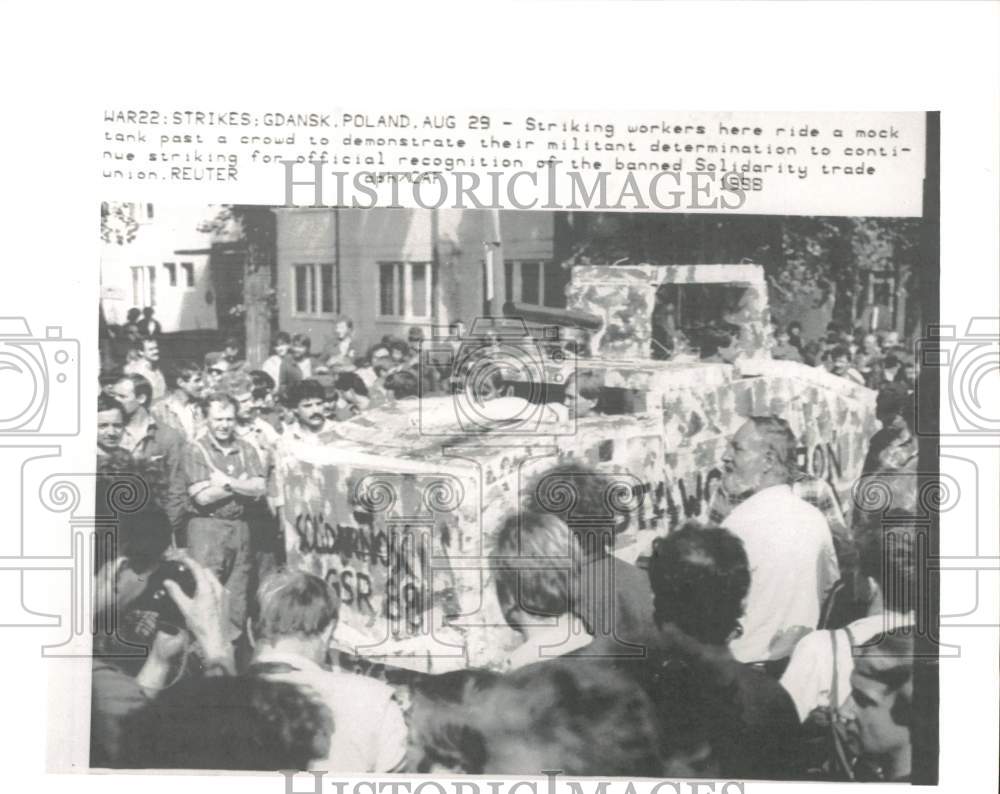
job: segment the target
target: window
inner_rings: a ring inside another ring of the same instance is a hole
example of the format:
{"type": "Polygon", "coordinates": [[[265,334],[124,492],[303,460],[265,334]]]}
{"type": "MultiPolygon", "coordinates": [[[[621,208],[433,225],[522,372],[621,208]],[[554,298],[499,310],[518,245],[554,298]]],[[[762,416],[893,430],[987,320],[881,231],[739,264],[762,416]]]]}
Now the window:
{"type": "Polygon", "coordinates": [[[559,263],[539,261],[516,261],[505,261],[505,276],[506,296],[508,301],[552,308],[566,308],[565,288],[569,280],[569,272],[561,267],[559,263]]]}
{"type": "Polygon", "coordinates": [[[192,289],[195,285],[194,270],[194,264],[190,262],[182,262],[181,267],[185,276],[185,286],[192,289]]]}
{"type": "Polygon", "coordinates": [[[336,271],[334,265],[326,263],[295,264],[292,269],[293,279],[294,313],[302,315],[335,315],[339,310],[336,300],[336,271]]]}
{"type": "Polygon", "coordinates": [[[169,262],[163,264],[163,266],[167,273],[168,283],[172,288],[177,286],[177,272],[176,263],[169,262]]]}
{"type": "Polygon", "coordinates": [[[414,264],[410,266],[411,280],[410,286],[411,298],[412,315],[422,317],[429,316],[430,294],[430,286],[428,282],[428,266],[424,264],[414,264]]]}
{"type": "Polygon", "coordinates": [[[383,317],[427,318],[432,315],[433,299],[433,272],[431,263],[378,263],[378,314],[383,317]]]}
{"type": "Polygon", "coordinates": [[[152,266],[135,266],[131,267],[133,294],[133,306],[140,308],[156,305],[155,283],[156,269],[152,266]]]}
{"type": "Polygon", "coordinates": [[[718,324],[732,324],[728,318],[739,315],[754,299],[755,293],[753,289],[739,284],[717,283],[664,283],[657,288],[652,315],[653,347],[677,353],[678,345],[685,349],[698,350],[704,341],[710,338],[712,327],[718,324]]]}

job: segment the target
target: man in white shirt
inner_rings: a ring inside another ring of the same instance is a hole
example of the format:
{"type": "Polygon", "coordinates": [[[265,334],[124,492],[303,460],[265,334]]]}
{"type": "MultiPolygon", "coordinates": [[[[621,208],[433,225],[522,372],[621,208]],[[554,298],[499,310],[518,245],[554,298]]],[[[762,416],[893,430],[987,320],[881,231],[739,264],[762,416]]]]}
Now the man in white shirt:
{"type": "Polygon", "coordinates": [[[303,571],[283,571],[268,576],[259,589],[259,616],[254,622],[255,654],[248,673],[298,685],[327,706],[333,714],[334,730],[328,757],[314,765],[315,769],[338,773],[393,773],[402,771],[405,764],[407,729],[401,710],[390,687],[382,682],[356,674],[330,669],[327,665],[327,654],[338,620],[339,600],[335,592],[323,579],[303,571]]]}
{"type": "Polygon", "coordinates": [[[799,642],[781,679],[781,684],[794,700],[800,721],[805,721],[815,708],[841,708],[851,693],[851,675],[854,669],[854,647],[864,644],[880,633],[914,625],[917,596],[919,531],[916,525],[891,511],[885,517],[886,527],[879,525],[867,534],[860,550],[860,567],[868,586],[870,601],[867,615],[836,631],[820,631],[809,634],[799,642]]]}
{"type": "Polygon", "coordinates": [[[123,367],[125,374],[134,374],[141,375],[149,381],[152,391],[152,400],[156,401],[165,397],[167,392],[166,382],[163,374],[159,367],[160,356],[158,346],[158,342],[154,339],[143,339],[139,346],[132,351],[133,359],[123,367]]]}
{"type": "Polygon", "coordinates": [[[322,445],[337,438],[336,423],[326,418],[323,409],[326,398],[325,390],[319,382],[310,379],[296,382],[289,387],[286,399],[287,407],[291,409],[295,417],[295,424],[288,425],[272,449],[273,475],[269,483],[268,501],[276,510],[284,506],[284,488],[286,469],[295,459],[288,448],[295,444],[322,445]]]}
{"type": "Polygon", "coordinates": [[[750,417],[733,437],[723,457],[724,473],[723,486],[729,494],[751,494],[725,519],[725,526],[744,542],[751,569],[751,584],[745,607],[742,635],[730,643],[731,651],[738,660],[747,663],[781,660],[790,655],[799,638],[817,627],[825,597],[840,576],[830,530],[824,514],[794,494],[789,484],[796,467],[795,457],[796,439],[786,421],[775,417],[750,417]]]}
{"type": "Polygon", "coordinates": [[[291,348],[291,336],[285,332],[278,332],[273,343],[274,354],[266,359],[262,365],[261,369],[270,376],[275,385],[273,390],[277,392],[287,385],[282,378],[282,374],[287,372],[288,366],[286,362],[291,348]]]}

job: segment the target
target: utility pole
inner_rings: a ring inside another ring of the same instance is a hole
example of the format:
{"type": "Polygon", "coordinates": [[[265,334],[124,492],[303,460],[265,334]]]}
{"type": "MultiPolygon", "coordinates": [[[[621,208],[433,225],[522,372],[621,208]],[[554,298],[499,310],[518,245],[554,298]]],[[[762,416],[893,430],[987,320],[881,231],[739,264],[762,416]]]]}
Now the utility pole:
{"type": "Polygon", "coordinates": [[[492,209],[490,213],[492,239],[484,240],[484,247],[486,271],[486,297],[487,311],[491,317],[503,317],[503,305],[509,297],[505,295],[505,269],[502,248],[502,242],[499,209],[492,209]]]}

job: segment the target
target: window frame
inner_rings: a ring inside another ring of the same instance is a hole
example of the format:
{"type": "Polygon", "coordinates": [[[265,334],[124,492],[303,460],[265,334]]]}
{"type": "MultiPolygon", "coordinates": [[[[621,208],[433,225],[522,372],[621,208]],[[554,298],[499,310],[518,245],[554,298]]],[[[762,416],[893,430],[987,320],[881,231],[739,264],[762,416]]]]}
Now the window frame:
{"type": "Polygon", "coordinates": [[[434,263],[430,261],[413,261],[381,260],[376,263],[375,278],[375,310],[377,319],[416,323],[425,322],[434,318],[434,263]],[[426,314],[418,314],[414,313],[413,292],[413,267],[424,267],[424,301],[426,314]],[[384,267],[392,267],[393,277],[392,305],[395,311],[387,314],[382,312],[382,275],[384,267]]]}
{"type": "Polygon", "coordinates": [[[506,297],[507,301],[541,309],[566,309],[565,295],[563,294],[560,306],[552,306],[546,303],[546,269],[562,267],[559,263],[552,260],[535,258],[525,258],[521,259],[504,259],[505,275],[505,288],[508,282],[506,269],[510,266],[510,289],[506,297]],[[538,302],[527,302],[524,298],[523,265],[537,266],[537,288],[538,302]]]}
{"type": "Polygon", "coordinates": [[[147,306],[152,307],[157,306],[156,273],[157,267],[149,265],[131,265],[132,288],[133,306],[143,308],[147,306]],[[138,292],[142,292],[141,297],[138,292]]]}
{"type": "Polygon", "coordinates": [[[290,302],[291,316],[301,318],[332,318],[340,315],[336,285],[338,277],[337,264],[331,261],[315,261],[313,262],[293,262],[289,268],[290,278],[290,302]],[[304,268],[302,272],[306,273],[305,296],[306,307],[301,311],[298,304],[299,292],[298,288],[300,268],[304,268]],[[329,268],[329,293],[331,309],[327,312],[323,308],[324,286],[326,282],[323,277],[323,268],[329,268]]]}

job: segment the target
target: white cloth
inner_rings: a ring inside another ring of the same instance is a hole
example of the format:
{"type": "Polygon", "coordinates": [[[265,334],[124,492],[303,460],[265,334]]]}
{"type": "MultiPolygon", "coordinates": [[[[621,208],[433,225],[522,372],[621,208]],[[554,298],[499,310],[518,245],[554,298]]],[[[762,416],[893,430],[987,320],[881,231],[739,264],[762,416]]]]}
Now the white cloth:
{"type": "Polygon", "coordinates": [[[731,652],[740,661],[746,663],[786,658],[802,634],[816,629],[825,597],[840,575],[829,527],[824,514],[794,494],[789,485],[776,485],[761,490],[736,507],[722,524],[743,540],[750,565],[751,581],[743,621],[743,635],[730,643],[731,652]]]}
{"type": "Polygon", "coordinates": [[[333,716],[334,729],[328,758],[313,763],[313,769],[337,773],[384,773],[402,771],[405,762],[407,729],[401,709],[395,700],[392,688],[377,680],[351,673],[326,670],[307,658],[294,654],[280,653],[262,649],[254,659],[254,663],[292,666],[292,671],[267,674],[267,678],[294,684],[310,691],[329,708],[333,716]]]}
{"type": "Polygon", "coordinates": [[[377,373],[370,367],[362,367],[357,370],[357,374],[362,380],[369,391],[378,379],[377,373]]]}
{"type": "Polygon", "coordinates": [[[834,670],[832,634],[836,633],[837,663],[838,708],[846,701],[851,692],[850,677],[854,667],[851,639],[855,645],[863,644],[884,631],[914,624],[914,616],[895,613],[883,613],[864,617],[850,624],[846,630],[812,632],[800,640],[780,681],[794,702],[801,722],[805,720],[814,708],[830,706],[834,670]]]}

